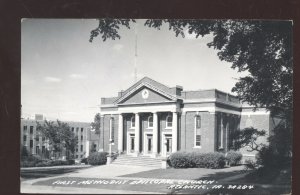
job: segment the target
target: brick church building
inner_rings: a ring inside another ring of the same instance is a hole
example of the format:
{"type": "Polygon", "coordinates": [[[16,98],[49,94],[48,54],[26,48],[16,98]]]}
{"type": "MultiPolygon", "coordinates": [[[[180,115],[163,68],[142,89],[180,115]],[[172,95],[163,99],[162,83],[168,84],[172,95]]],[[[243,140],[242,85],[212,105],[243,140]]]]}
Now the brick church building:
{"type": "MultiPolygon", "coordinates": [[[[154,157],[164,157],[175,151],[188,151],[211,152],[217,151],[224,152],[229,151],[233,143],[231,136],[231,132],[248,127],[253,127],[259,130],[266,130],[267,134],[280,122],[280,118],[272,118],[267,110],[262,107],[253,112],[253,107],[241,103],[238,98],[232,95],[216,89],[189,91],[184,91],[182,86],[169,87],[147,77],[144,77],[126,90],[118,93],[118,96],[114,97],[101,98],[101,105],[100,110],[101,118],[100,143],[99,147],[104,151],[108,151],[110,140],[112,143],[112,151],[135,156],[140,155],[154,157]]],[[[244,157],[254,157],[254,154],[247,151],[247,147],[240,150],[244,157]]],[[[266,142],[266,138],[261,138],[258,142],[266,142]]]]}

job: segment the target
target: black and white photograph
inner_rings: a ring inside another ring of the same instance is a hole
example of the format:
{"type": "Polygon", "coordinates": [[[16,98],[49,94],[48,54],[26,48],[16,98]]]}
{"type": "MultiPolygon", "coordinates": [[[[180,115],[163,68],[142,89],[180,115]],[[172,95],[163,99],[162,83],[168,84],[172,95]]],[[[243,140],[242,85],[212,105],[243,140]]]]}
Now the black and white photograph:
{"type": "Polygon", "coordinates": [[[229,194],[250,195],[292,194],[293,112],[293,20],[233,19],[132,19],[107,17],[90,19],[24,18],[20,21],[21,29],[21,77],[20,160],[20,193],[57,194],[229,194]]]}

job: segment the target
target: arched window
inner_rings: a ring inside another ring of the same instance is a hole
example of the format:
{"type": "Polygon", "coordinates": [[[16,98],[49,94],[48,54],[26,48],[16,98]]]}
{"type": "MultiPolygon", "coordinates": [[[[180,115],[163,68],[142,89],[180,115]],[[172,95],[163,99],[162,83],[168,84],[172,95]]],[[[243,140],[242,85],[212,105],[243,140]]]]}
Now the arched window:
{"type": "Polygon", "coordinates": [[[135,117],[133,115],[131,118],[131,128],[134,128],[135,126],[135,117]]]}
{"type": "Polygon", "coordinates": [[[153,116],[149,116],[148,119],[148,128],[152,128],[153,126],[153,116]]]}
{"type": "Polygon", "coordinates": [[[196,115],[195,118],[195,147],[200,147],[201,145],[201,117],[198,115],[196,115]]]}
{"type": "Polygon", "coordinates": [[[172,116],[168,115],[166,119],[166,127],[172,127],[172,116]]]}

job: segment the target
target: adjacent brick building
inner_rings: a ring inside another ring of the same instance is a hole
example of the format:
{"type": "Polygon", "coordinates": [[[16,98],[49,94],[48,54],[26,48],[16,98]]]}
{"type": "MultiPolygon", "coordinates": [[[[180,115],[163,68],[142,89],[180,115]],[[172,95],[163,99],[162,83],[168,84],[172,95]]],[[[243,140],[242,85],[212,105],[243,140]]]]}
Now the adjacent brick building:
{"type": "MultiPolygon", "coordinates": [[[[34,119],[21,119],[21,146],[25,146],[29,153],[34,155],[38,155],[42,157],[47,157],[47,152],[50,152],[49,147],[48,140],[44,137],[36,130],[37,122],[43,125],[44,122],[42,117],[39,116],[34,119]]],[[[91,123],[83,122],[61,121],[67,123],[70,127],[73,133],[77,136],[78,140],[77,146],[75,150],[75,159],[81,159],[87,157],[91,151],[99,151],[99,134],[97,134],[91,129],[90,124],[91,123]]],[[[59,158],[65,159],[66,156],[64,148],[59,158]]]]}
{"type": "MultiPolygon", "coordinates": [[[[101,118],[101,127],[100,150],[108,151],[110,141],[112,150],[111,151],[133,155],[148,155],[153,157],[162,156],[166,156],[173,152],[181,150],[190,151],[209,152],[220,151],[225,152],[229,151],[234,141],[230,136],[233,131],[251,126],[260,130],[264,129],[269,133],[280,121],[280,119],[271,117],[269,112],[263,108],[253,111],[253,107],[241,103],[237,97],[219,90],[215,89],[192,91],[184,91],[182,86],[169,87],[147,77],[145,77],[124,91],[120,91],[116,97],[101,98],[101,106],[100,110],[101,118]]],[[[255,154],[247,152],[247,147],[240,150],[245,157],[253,157],[255,154]]],[[[266,142],[266,137],[258,141],[261,142],[266,142]]]]}

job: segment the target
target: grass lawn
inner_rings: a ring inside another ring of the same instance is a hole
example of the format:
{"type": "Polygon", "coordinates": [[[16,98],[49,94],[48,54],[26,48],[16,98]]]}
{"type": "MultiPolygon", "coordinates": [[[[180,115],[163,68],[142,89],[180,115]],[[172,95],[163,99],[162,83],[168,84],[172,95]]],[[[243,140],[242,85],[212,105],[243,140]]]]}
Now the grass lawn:
{"type": "Polygon", "coordinates": [[[245,177],[238,180],[237,181],[248,183],[258,183],[263,184],[282,185],[291,185],[291,175],[292,173],[291,168],[286,168],[288,169],[278,170],[273,170],[275,169],[269,170],[262,170],[264,169],[257,170],[251,173],[245,177]]]}
{"type": "Polygon", "coordinates": [[[50,168],[42,168],[42,167],[35,169],[20,170],[20,172],[21,180],[34,179],[48,177],[58,176],[62,174],[74,172],[80,169],[84,169],[89,168],[91,167],[80,167],[72,166],[56,167],[54,166],[50,168]]]}
{"type": "Polygon", "coordinates": [[[195,180],[200,179],[212,179],[217,180],[236,175],[248,172],[248,171],[244,169],[244,166],[236,166],[238,167],[233,167],[221,169],[217,169],[195,168],[187,168],[177,169],[173,168],[165,169],[158,169],[147,171],[131,174],[123,175],[120,177],[128,177],[147,178],[168,179],[182,179],[184,180],[191,179],[195,180]]]}

